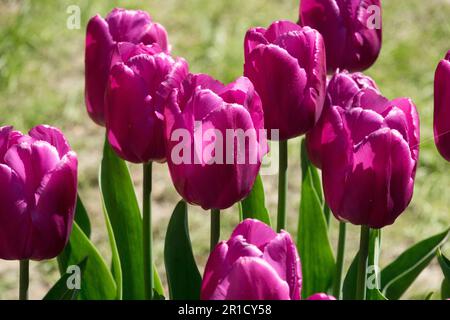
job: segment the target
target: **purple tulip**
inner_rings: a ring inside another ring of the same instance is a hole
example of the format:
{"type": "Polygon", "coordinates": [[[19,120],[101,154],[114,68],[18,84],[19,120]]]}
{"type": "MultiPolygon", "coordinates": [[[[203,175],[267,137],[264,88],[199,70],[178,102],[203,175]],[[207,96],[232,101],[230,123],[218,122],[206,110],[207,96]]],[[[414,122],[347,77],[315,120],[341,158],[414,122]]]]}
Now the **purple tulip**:
{"type": "Polygon", "coordinates": [[[164,105],[172,89],[178,87],[188,73],[188,66],[185,60],[181,58],[174,59],[169,55],[161,51],[158,46],[135,45],[128,43],[118,44],[112,59],[115,63],[111,70],[105,100],[107,106],[105,114],[107,133],[109,142],[118,155],[128,161],[136,163],[145,163],[149,161],[165,161],[166,154],[164,132],[164,105]]]}
{"type": "Polygon", "coordinates": [[[105,119],[105,114],[104,97],[111,65],[111,56],[117,43],[124,42],[128,42],[136,44],[142,43],[147,45],[154,44],[158,44],[163,51],[168,52],[169,48],[168,40],[166,30],[160,24],[152,22],[151,17],[144,11],[127,10],[118,8],[114,8],[105,19],[98,15],[91,18],[87,26],[85,56],[85,99],[88,112],[93,121],[100,125],[104,125],[105,119]]]}
{"type": "MultiPolygon", "coordinates": [[[[341,72],[337,72],[328,84],[326,93],[324,111],[332,106],[339,106],[346,107],[352,103],[353,99],[362,89],[371,88],[378,90],[376,83],[369,77],[361,73],[356,73],[350,74],[345,71],[341,72]]],[[[322,160],[321,150],[323,145],[332,138],[325,135],[324,128],[325,124],[324,123],[325,117],[321,117],[315,127],[307,133],[306,144],[308,150],[309,158],[316,167],[322,168],[321,158],[322,160]]]]}
{"type": "Polygon", "coordinates": [[[41,125],[32,129],[26,136],[10,127],[0,127],[0,259],[13,260],[20,260],[27,259],[40,260],[53,258],[61,252],[67,243],[72,227],[77,194],[77,158],[63,135],[58,129],[41,125]]]}
{"type": "Polygon", "coordinates": [[[300,23],[305,26],[309,26],[319,31],[324,38],[326,48],[328,72],[332,73],[338,69],[346,69],[352,71],[362,71],[372,66],[378,57],[381,49],[382,41],[381,0],[302,0],[300,6],[300,23]]]}
{"type": "Polygon", "coordinates": [[[309,297],[307,300],[321,300],[323,301],[327,300],[329,301],[336,300],[336,298],[332,296],[328,295],[324,293],[318,293],[309,297]]]}
{"type": "Polygon", "coordinates": [[[380,228],[392,224],[408,205],[412,197],[419,150],[419,117],[415,106],[410,98],[400,98],[390,101],[383,97],[370,79],[361,75],[342,74],[336,74],[330,82],[327,93],[327,99],[322,116],[317,126],[307,137],[307,141],[310,158],[322,168],[322,176],[326,201],[337,218],[342,221],[348,221],[357,225],[366,225],[373,228],[380,228]]]}
{"type": "Polygon", "coordinates": [[[252,219],[246,219],[237,226],[228,241],[222,241],[215,247],[208,260],[204,274],[201,291],[201,299],[206,300],[299,300],[301,291],[302,279],[300,261],[296,247],[288,232],[282,231],[278,234],[262,222],[252,219]]]}
{"type": "Polygon", "coordinates": [[[434,91],[434,137],[437,148],[442,156],[448,161],[450,161],[450,50],[444,59],[440,61],[435,74],[434,91]]]}
{"type": "Polygon", "coordinates": [[[308,27],[303,28],[294,23],[287,21],[275,21],[268,29],[260,28],[254,28],[249,30],[246,35],[244,44],[245,58],[244,73],[253,83],[261,98],[263,104],[265,125],[269,129],[279,129],[280,140],[286,140],[303,134],[312,128],[320,116],[322,110],[326,85],[326,73],[325,50],[322,37],[318,32],[308,27]]]}
{"type": "Polygon", "coordinates": [[[184,80],[180,88],[173,91],[168,101],[165,114],[166,119],[167,160],[173,182],[178,192],[190,203],[199,205],[205,209],[224,209],[243,199],[251,190],[261,165],[262,158],[267,152],[266,134],[260,134],[264,127],[263,113],[260,99],[251,82],[244,76],[226,86],[205,74],[191,75],[184,80]]]}

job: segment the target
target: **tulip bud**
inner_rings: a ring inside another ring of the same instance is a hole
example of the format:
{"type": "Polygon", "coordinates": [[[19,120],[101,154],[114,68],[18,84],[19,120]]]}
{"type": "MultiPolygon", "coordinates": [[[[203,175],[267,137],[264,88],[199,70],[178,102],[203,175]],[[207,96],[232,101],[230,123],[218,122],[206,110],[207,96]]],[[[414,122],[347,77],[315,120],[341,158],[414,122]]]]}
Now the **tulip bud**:
{"type": "Polygon", "coordinates": [[[246,219],[237,226],[228,241],[223,241],[217,245],[211,254],[206,265],[201,290],[201,299],[206,300],[299,300],[301,291],[302,279],[300,261],[296,247],[289,233],[282,231],[278,234],[262,222],[252,219],[246,219]]]}
{"type": "Polygon", "coordinates": [[[322,35],[325,41],[328,71],[331,73],[338,69],[346,69],[352,71],[362,71],[372,66],[378,57],[381,49],[382,39],[381,0],[302,0],[300,6],[300,23],[305,26],[309,26],[319,31],[322,35]]]}
{"type": "Polygon", "coordinates": [[[372,228],[380,228],[392,224],[408,205],[412,197],[419,150],[419,117],[414,103],[408,98],[400,98],[390,101],[383,97],[370,79],[361,75],[349,75],[345,73],[335,75],[331,81],[327,93],[327,99],[322,116],[317,126],[307,137],[309,156],[321,165],[325,197],[327,202],[337,219],[359,225],[366,225],[372,228]]]}
{"type": "Polygon", "coordinates": [[[276,21],[268,29],[260,28],[251,29],[247,32],[244,43],[245,55],[244,73],[253,83],[262,100],[266,129],[279,129],[279,140],[286,140],[303,134],[312,128],[320,116],[323,105],[326,83],[326,73],[325,50],[322,37],[317,31],[307,27],[303,28],[289,21],[276,21]]]}
{"type": "Polygon", "coordinates": [[[188,202],[201,206],[205,209],[223,209],[229,207],[249,194],[257,176],[263,157],[267,152],[267,146],[261,102],[252,84],[247,78],[243,77],[226,86],[206,75],[199,74],[187,76],[180,88],[173,91],[168,101],[165,114],[166,124],[167,162],[173,182],[177,190],[188,202]]]}
{"type": "Polygon", "coordinates": [[[36,260],[50,259],[56,257],[64,248],[68,240],[72,227],[77,194],[77,157],[70,147],[62,133],[56,128],[41,125],[34,128],[26,136],[10,127],[0,127],[0,255],[0,259],[13,260],[31,259],[36,260]]]}
{"type": "Polygon", "coordinates": [[[93,121],[100,125],[104,125],[105,119],[105,114],[104,97],[111,65],[111,56],[116,44],[122,42],[128,42],[136,44],[156,44],[164,51],[168,52],[169,48],[166,30],[159,24],[152,21],[150,16],[144,11],[127,10],[118,8],[114,8],[105,19],[98,15],[91,18],[87,26],[85,54],[85,99],[88,112],[93,121]]]}
{"type": "Polygon", "coordinates": [[[444,59],[440,61],[435,74],[434,91],[434,137],[437,148],[442,156],[448,161],[450,161],[450,50],[444,59]]]}
{"type": "Polygon", "coordinates": [[[178,87],[183,79],[187,76],[188,66],[185,60],[181,58],[174,59],[169,55],[161,51],[158,46],[148,46],[125,43],[117,46],[112,60],[116,62],[111,70],[105,100],[107,106],[105,116],[108,140],[114,150],[122,158],[133,163],[145,163],[151,161],[164,161],[166,156],[164,134],[164,105],[172,89],[178,87]]]}

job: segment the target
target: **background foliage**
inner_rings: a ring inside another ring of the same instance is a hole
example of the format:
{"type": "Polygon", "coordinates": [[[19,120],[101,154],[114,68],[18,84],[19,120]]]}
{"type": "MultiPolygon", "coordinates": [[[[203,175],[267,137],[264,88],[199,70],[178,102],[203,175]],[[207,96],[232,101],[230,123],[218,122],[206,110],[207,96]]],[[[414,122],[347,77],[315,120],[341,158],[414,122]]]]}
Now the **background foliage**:
{"type": "MultiPolygon", "coordinates": [[[[155,20],[165,25],[168,31],[174,54],[185,57],[189,61],[192,72],[206,72],[227,83],[242,74],[243,54],[242,44],[245,31],[252,26],[267,26],[272,20],[281,19],[297,20],[298,0],[159,0],[137,1],[39,0],[0,0],[0,125],[10,124],[24,131],[39,123],[46,123],[61,127],[79,156],[80,170],[80,192],[93,222],[92,238],[105,256],[109,251],[98,187],[97,173],[103,148],[103,130],[90,121],[85,111],[83,94],[84,80],[84,27],[90,17],[97,13],[104,16],[115,6],[147,10],[155,20]],[[78,5],[82,11],[81,30],[66,29],[67,9],[68,5],[78,5]]],[[[375,79],[384,95],[390,98],[408,96],[413,98],[420,112],[422,140],[420,162],[412,205],[393,227],[383,230],[383,248],[381,264],[391,260],[412,244],[442,230],[448,225],[450,201],[447,191],[450,184],[449,164],[439,157],[432,138],[433,76],[438,62],[450,47],[450,0],[384,0],[383,5],[383,48],[379,60],[368,73],[375,79]]],[[[156,265],[163,278],[163,240],[171,213],[179,198],[170,182],[166,167],[162,165],[155,165],[154,198],[156,265]]],[[[288,218],[288,230],[295,234],[297,224],[300,193],[300,140],[291,141],[290,152],[288,218]]],[[[195,258],[202,268],[207,259],[209,223],[207,215],[199,209],[190,207],[189,222],[195,258]]],[[[42,263],[32,263],[31,298],[41,298],[58,278],[56,261],[42,263]]],[[[407,298],[421,297],[431,290],[438,291],[442,278],[441,270],[435,264],[423,273],[419,281],[408,291],[407,298]]],[[[16,294],[17,266],[15,262],[0,261],[0,298],[14,298],[16,294]]],[[[276,208],[276,177],[264,177],[268,208],[273,218],[276,208]]],[[[223,238],[228,237],[231,229],[238,221],[238,208],[225,210],[223,238]]],[[[351,251],[347,254],[347,266],[353,257],[358,237],[353,227],[349,229],[351,251]]],[[[332,235],[336,238],[337,224],[332,218],[332,235]]],[[[135,174],[137,186],[141,185],[140,174],[135,174]]],[[[141,168],[132,167],[132,172],[139,173],[141,168]]]]}

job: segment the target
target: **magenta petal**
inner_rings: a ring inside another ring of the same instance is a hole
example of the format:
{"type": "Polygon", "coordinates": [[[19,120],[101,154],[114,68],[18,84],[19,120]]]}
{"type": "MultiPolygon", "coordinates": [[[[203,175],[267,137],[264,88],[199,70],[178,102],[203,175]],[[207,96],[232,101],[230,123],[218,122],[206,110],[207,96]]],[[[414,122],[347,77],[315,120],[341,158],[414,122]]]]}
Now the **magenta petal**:
{"type": "Polygon", "coordinates": [[[308,298],[307,300],[327,300],[332,301],[336,300],[336,298],[330,295],[328,295],[324,293],[316,293],[308,298]]]}
{"type": "Polygon", "coordinates": [[[249,243],[254,245],[259,248],[262,249],[272,240],[277,237],[277,233],[270,227],[264,223],[258,220],[254,219],[245,219],[235,228],[230,238],[236,237],[240,235],[249,243]]]}
{"type": "Polygon", "coordinates": [[[209,300],[219,282],[225,275],[228,270],[231,266],[225,265],[225,261],[228,250],[228,245],[224,242],[220,242],[214,249],[211,253],[206,264],[202,282],[201,293],[201,300],[209,300]]]}
{"type": "Polygon", "coordinates": [[[39,125],[30,130],[29,135],[36,140],[46,141],[50,144],[55,147],[58,152],[60,159],[70,151],[70,147],[66,139],[61,131],[57,128],[45,125],[39,125]]]}
{"type": "Polygon", "coordinates": [[[345,186],[345,196],[339,211],[344,218],[357,225],[364,224],[376,229],[393,223],[400,213],[402,213],[409,203],[412,197],[413,183],[413,172],[415,164],[411,157],[411,152],[408,145],[398,131],[386,129],[380,129],[368,137],[357,149],[354,155],[354,165],[349,174],[345,186]]]}
{"type": "Polygon", "coordinates": [[[235,262],[230,272],[217,287],[215,291],[211,296],[211,300],[290,300],[289,287],[286,282],[281,279],[270,265],[262,259],[247,257],[243,257],[235,262]]]}
{"type": "Polygon", "coordinates": [[[264,122],[267,129],[280,129],[280,139],[283,140],[294,137],[305,132],[312,127],[315,122],[316,115],[314,110],[308,110],[302,106],[307,79],[305,70],[300,67],[296,59],[289,55],[287,51],[275,45],[259,46],[249,55],[244,67],[246,76],[250,78],[261,98],[264,108],[264,122]]]}
{"type": "MultiPolygon", "coordinates": [[[[142,163],[152,160],[161,161],[165,158],[165,149],[163,135],[163,121],[158,117],[153,99],[147,83],[129,67],[122,64],[118,64],[112,68],[107,96],[108,108],[106,115],[107,125],[108,139],[115,151],[123,158],[131,162],[142,163]]],[[[148,68],[159,68],[154,59],[146,60],[149,63],[148,68]]],[[[141,72],[144,73],[151,72],[142,67],[141,72]]],[[[137,61],[134,66],[139,69],[137,61]]]]}
{"type": "Polygon", "coordinates": [[[247,31],[244,41],[244,54],[246,58],[258,45],[263,44],[267,45],[269,43],[265,36],[266,29],[259,27],[255,28],[253,28],[247,31]]]}
{"type": "Polygon", "coordinates": [[[25,186],[26,198],[28,202],[35,203],[34,195],[42,180],[45,175],[56,167],[60,160],[57,150],[53,146],[46,142],[41,141],[37,141],[30,145],[24,143],[12,146],[5,155],[4,159],[6,164],[15,172],[25,186]]]}
{"type": "Polygon", "coordinates": [[[272,43],[276,43],[274,42],[282,35],[288,33],[292,31],[301,31],[302,27],[290,21],[284,20],[280,20],[272,23],[267,30],[264,35],[267,40],[272,43]]]}
{"type": "Polygon", "coordinates": [[[299,300],[302,282],[300,259],[298,255],[296,247],[290,235],[283,231],[274,238],[274,239],[270,241],[264,249],[264,260],[268,262],[276,271],[281,278],[288,283],[290,290],[290,294],[291,300],[299,300]]]}
{"type": "Polygon", "coordinates": [[[448,161],[450,161],[450,84],[450,62],[447,60],[441,60],[436,70],[434,84],[434,137],[437,148],[441,155],[448,161]]]}
{"type": "Polygon", "coordinates": [[[69,152],[61,161],[57,168],[45,177],[37,193],[37,204],[35,209],[32,214],[33,233],[32,231],[34,249],[33,254],[33,259],[38,260],[49,259],[55,257],[61,252],[68,240],[72,227],[75,206],[77,194],[77,160],[76,156],[73,152],[69,152]]]}
{"type": "Polygon", "coordinates": [[[85,66],[85,97],[88,114],[98,125],[104,125],[104,95],[106,87],[110,65],[111,53],[114,43],[109,31],[108,23],[97,15],[90,20],[88,24],[86,33],[85,66]]]}
{"type": "Polygon", "coordinates": [[[27,213],[27,207],[23,182],[17,176],[10,168],[5,165],[0,163],[0,216],[0,259],[11,260],[16,260],[28,258],[30,253],[29,236],[31,229],[30,219],[27,213]]]}

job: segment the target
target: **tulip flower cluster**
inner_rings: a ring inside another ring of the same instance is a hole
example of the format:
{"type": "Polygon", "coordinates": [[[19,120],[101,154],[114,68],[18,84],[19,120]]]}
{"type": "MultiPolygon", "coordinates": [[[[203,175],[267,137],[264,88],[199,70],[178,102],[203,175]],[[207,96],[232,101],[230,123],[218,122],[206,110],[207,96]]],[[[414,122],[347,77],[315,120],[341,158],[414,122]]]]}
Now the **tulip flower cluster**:
{"type": "MultiPolygon", "coordinates": [[[[85,101],[88,114],[96,124],[105,127],[106,138],[99,183],[112,254],[111,268],[91,242],[89,217],[77,193],[77,157],[60,130],[40,124],[25,135],[8,126],[0,127],[0,259],[20,260],[20,298],[27,298],[28,260],[58,259],[62,277],[45,298],[67,297],[65,268],[75,265],[82,270],[82,285],[73,296],[82,299],[161,299],[167,296],[154,266],[151,206],[152,163],[167,164],[174,187],[182,198],[172,214],[165,237],[164,257],[170,298],[214,300],[285,300],[398,299],[424,267],[449,234],[449,230],[419,243],[390,265],[387,284],[375,289],[366,286],[368,263],[376,264],[380,247],[380,229],[393,223],[407,208],[412,198],[419,159],[420,132],[418,111],[410,98],[387,99],[372,78],[360,72],[372,66],[381,52],[381,0],[302,0],[299,23],[282,20],[273,22],[268,28],[250,27],[244,38],[244,72],[234,81],[226,85],[204,73],[192,74],[185,58],[173,57],[165,28],[152,20],[145,11],[113,9],[104,20],[99,14],[90,19],[86,32],[85,65],[85,101]],[[287,230],[288,140],[302,135],[306,137],[302,155],[302,193],[296,243],[287,230]],[[211,251],[201,278],[191,247],[187,217],[188,203],[211,211],[211,251]],[[268,140],[278,140],[279,152],[277,227],[273,230],[260,172],[264,158],[269,152],[268,140]],[[347,222],[361,227],[360,247],[346,277],[347,291],[342,284],[347,222]],[[239,205],[239,222],[227,241],[220,241],[220,211],[235,206],[239,205]],[[143,165],[142,212],[139,207],[126,161],[143,165]],[[340,223],[336,260],[329,238],[330,211],[340,223]],[[278,130],[278,139],[266,133],[278,130]]],[[[435,140],[440,153],[450,162],[450,51],[438,67],[435,78],[435,140]]],[[[446,265],[447,259],[438,251],[439,263],[446,265]]]]}

